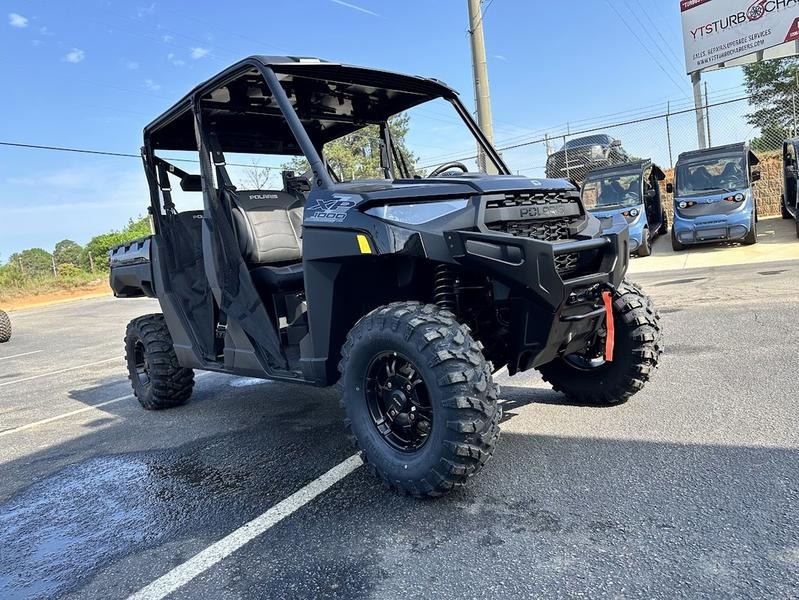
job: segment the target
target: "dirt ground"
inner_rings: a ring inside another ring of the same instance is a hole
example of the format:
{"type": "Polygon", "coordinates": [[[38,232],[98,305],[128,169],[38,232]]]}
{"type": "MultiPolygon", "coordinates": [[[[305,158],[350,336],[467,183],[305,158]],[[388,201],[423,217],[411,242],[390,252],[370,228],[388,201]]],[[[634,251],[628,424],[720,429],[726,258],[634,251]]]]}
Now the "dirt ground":
{"type": "Polygon", "coordinates": [[[8,311],[41,306],[82,299],[106,296],[112,293],[107,282],[99,282],[79,288],[66,290],[60,290],[27,296],[22,296],[0,301],[0,308],[8,311]]]}

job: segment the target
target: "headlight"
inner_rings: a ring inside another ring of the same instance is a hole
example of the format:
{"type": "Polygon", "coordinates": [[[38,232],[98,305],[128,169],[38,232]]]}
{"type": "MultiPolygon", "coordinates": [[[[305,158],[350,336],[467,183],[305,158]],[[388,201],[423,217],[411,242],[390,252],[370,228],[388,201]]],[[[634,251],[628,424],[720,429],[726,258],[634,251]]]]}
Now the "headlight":
{"type": "Polygon", "coordinates": [[[463,199],[405,204],[389,204],[373,207],[364,211],[365,213],[385,220],[412,225],[417,225],[431,221],[466,208],[469,200],[463,199]]]}
{"type": "Polygon", "coordinates": [[[680,209],[684,209],[688,207],[688,203],[685,201],[681,201],[678,205],[680,209]]]}
{"type": "Polygon", "coordinates": [[[734,200],[737,202],[743,202],[745,199],[745,195],[741,193],[737,193],[734,197],[734,200]]]}
{"type": "Polygon", "coordinates": [[[630,216],[634,218],[638,216],[639,214],[639,213],[638,209],[633,209],[629,211],[630,216]]]}

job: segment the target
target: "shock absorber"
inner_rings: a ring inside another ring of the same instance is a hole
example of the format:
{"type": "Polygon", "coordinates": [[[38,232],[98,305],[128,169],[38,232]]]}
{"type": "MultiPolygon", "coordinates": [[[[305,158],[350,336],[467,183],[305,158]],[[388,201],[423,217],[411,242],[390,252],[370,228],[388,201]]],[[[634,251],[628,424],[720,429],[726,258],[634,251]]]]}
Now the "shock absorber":
{"type": "Polygon", "coordinates": [[[434,300],[437,305],[443,309],[455,313],[457,307],[455,287],[456,277],[455,269],[452,265],[446,264],[441,264],[436,267],[434,279],[434,300]]]}

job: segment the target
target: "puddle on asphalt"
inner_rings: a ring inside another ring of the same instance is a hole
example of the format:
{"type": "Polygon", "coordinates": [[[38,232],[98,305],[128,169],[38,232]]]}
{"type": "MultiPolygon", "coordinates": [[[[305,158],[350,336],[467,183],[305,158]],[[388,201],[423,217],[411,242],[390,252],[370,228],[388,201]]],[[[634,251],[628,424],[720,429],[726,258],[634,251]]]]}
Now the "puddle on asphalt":
{"type": "Polygon", "coordinates": [[[28,488],[0,507],[0,598],[6,600],[40,598],[51,598],[79,585],[97,568],[125,555],[156,545],[160,541],[203,521],[202,511],[207,510],[208,497],[245,484],[235,473],[218,471],[182,458],[160,462],[152,456],[143,454],[102,457],[69,467],[51,477],[28,488]]]}
{"type": "Polygon", "coordinates": [[[236,388],[254,386],[254,385],[269,384],[274,383],[270,380],[255,378],[236,378],[229,381],[229,385],[236,388]]]}

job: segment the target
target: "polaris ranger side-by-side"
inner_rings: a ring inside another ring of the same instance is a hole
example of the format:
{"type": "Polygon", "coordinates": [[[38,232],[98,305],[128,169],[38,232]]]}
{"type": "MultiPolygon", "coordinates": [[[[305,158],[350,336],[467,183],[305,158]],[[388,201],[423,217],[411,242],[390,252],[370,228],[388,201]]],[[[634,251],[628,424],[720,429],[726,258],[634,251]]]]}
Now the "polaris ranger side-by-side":
{"type": "Polygon", "coordinates": [[[252,56],[198,86],[145,129],[142,155],[150,189],[154,235],[111,250],[111,284],[118,297],[158,297],[162,312],[131,321],[124,342],[134,394],[146,409],[160,409],[184,404],[192,393],[194,368],[326,387],[339,381],[348,431],[370,470],[395,489],[418,496],[441,494],[464,483],[490,459],[498,439],[501,411],[492,374],[505,365],[511,375],[535,367],[556,388],[579,401],[608,405],[622,402],[641,389],[657,365],[661,351],[660,319],[648,297],[624,279],[628,263],[627,223],[621,222],[601,233],[599,221],[585,212],[576,189],[565,182],[514,177],[451,89],[437,80],[303,58],[252,56]],[[427,173],[415,165],[414,154],[395,138],[394,119],[436,99],[449,108],[448,128],[456,121],[478,150],[488,174],[461,162],[447,162],[427,173]],[[286,171],[272,189],[241,190],[232,185],[228,160],[235,153],[302,157],[310,168],[306,178],[286,171]],[[346,180],[348,173],[336,169],[335,141],[374,131],[373,143],[356,153],[376,165],[375,178],[346,180]],[[202,210],[177,212],[171,180],[202,195],[202,210]],[[199,175],[187,172],[166,160],[170,152],[193,151],[199,155],[199,175]]]}

